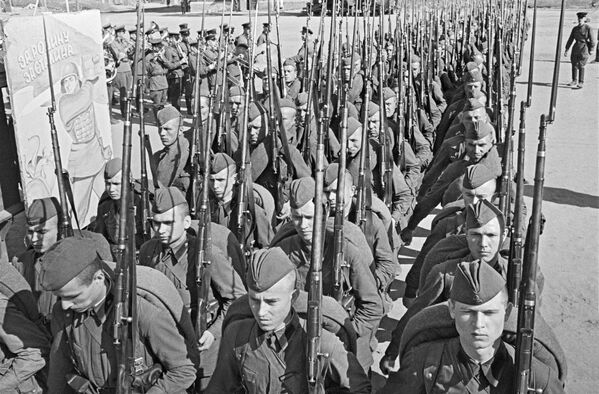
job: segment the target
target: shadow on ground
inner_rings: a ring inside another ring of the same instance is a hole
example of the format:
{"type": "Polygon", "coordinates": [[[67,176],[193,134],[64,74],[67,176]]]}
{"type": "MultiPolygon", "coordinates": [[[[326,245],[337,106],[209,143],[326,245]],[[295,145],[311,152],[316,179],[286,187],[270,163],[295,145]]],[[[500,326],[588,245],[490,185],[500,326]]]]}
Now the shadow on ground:
{"type": "MultiPolygon", "coordinates": [[[[568,205],[579,207],[599,209],[599,196],[582,193],[562,188],[550,187],[544,186],[543,200],[559,204],[568,205]]],[[[524,185],[524,194],[529,197],[532,197],[534,192],[534,185],[524,185]]]]}

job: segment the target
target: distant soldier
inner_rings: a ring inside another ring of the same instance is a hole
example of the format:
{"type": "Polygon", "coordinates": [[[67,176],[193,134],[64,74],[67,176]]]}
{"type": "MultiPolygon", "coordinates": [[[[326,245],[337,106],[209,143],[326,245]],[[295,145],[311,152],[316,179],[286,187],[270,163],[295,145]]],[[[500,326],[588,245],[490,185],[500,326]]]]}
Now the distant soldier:
{"type": "Polygon", "coordinates": [[[150,38],[149,41],[151,45],[151,51],[147,54],[145,59],[146,63],[146,69],[148,81],[148,88],[151,99],[154,105],[154,115],[167,103],[167,94],[168,84],[166,76],[167,68],[164,59],[164,55],[163,42],[161,38],[150,38]]]}
{"type": "Polygon", "coordinates": [[[166,75],[168,83],[168,93],[167,91],[168,101],[178,110],[180,110],[179,100],[181,96],[184,71],[188,66],[188,59],[186,54],[182,50],[179,45],[179,33],[171,32],[169,35],[169,40],[164,52],[164,63],[168,70],[166,75]]]}
{"type": "Polygon", "coordinates": [[[297,63],[291,59],[287,59],[283,65],[283,73],[285,81],[286,92],[286,96],[293,100],[295,100],[300,91],[301,87],[301,81],[297,77],[297,63]]]}
{"type": "MultiPolygon", "coordinates": [[[[171,187],[156,190],[154,199],[152,224],[156,233],[155,238],[143,244],[140,250],[140,265],[152,267],[163,273],[173,284],[179,293],[184,304],[194,319],[198,316],[197,266],[198,242],[196,237],[187,233],[191,223],[188,206],[183,195],[178,189],[171,187]]],[[[201,389],[205,389],[215,367],[221,333],[222,322],[229,305],[237,298],[246,293],[241,276],[241,262],[232,262],[227,259],[227,251],[211,245],[210,264],[206,269],[210,270],[209,299],[205,301],[209,304],[208,329],[201,335],[197,333],[200,352],[200,381],[201,389]],[[239,269],[239,274],[235,269],[239,269]]],[[[213,239],[227,239],[227,231],[222,226],[213,225],[210,234],[213,239]]]]}
{"type": "Polygon", "coordinates": [[[116,71],[117,71],[116,76],[111,85],[111,91],[108,96],[112,98],[112,89],[117,89],[119,92],[119,97],[121,114],[124,119],[125,113],[125,99],[132,86],[133,81],[132,74],[131,64],[129,56],[134,52],[134,43],[127,37],[128,35],[124,25],[120,25],[115,28],[116,37],[110,45],[113,51],[116,55],[117,66],[116,71]]]}
{"type": "MultiPolygon", "coordinates": [[[[243,392],[260,393],[308,393],[306,362],[306,322],[298,316],[292,305],[298,293],[295,287],[297,273],[295,267],[280,248],[272,248],[258,251],[250,261],[246,274],[246,282],[248,286],[249,302],[254,318],[235,321],[225,329],[219,352],[218,362],[214,375],[206,392],[215,394],[243,392]]],[[[322,329],[321,344],[321,352],[328,354],[326,366],[322,372],[324,388],[328,392],[370,393],[370,381],[358,363],[355,356],[347,351],[339,339],[332,333],[322,329]]]]}
{"type": "MultiPolygon", "coordinates": [[[[50,357],[50,368],[48,376],[49,393],[61,394],[87,386],[91,392],[114,392],[117,382],[117,356],[112,333],[116,310],[114,293],[116,289],[114,263],[103,261],[98,255],[96,241],[75,236],[67,238],[57,243],[46,253],[40,274],[42,286],[60,299],[53,309],[52,332],[54,339],[50,357]]],[[[194,364],[198,359],[194,336],[189,316],[171,283],[160,272],[142,267],[137,267],[137,287],[130,290],[137,293],[137,343],[131,344],[135,350],[135,371],[126,370],[126,374],[134,373],[137,378],[133,390],[138,392],[183,394],[196,380],[196,369],[194,364]]]]}
{"type": "Polygon", "coordinates": [[[584,78],[585,66],[589,57],[593,55],[596,43],[590,26],[586,22],[587,12],[577,12],[578,21],[578,25],[573,28],[567,41],[564,56],[568,56],[570,47],[574,44],[570,58],[572,69],[572,80],[569,86],[578,89],[582,89],[584,82],[584,78]]]}

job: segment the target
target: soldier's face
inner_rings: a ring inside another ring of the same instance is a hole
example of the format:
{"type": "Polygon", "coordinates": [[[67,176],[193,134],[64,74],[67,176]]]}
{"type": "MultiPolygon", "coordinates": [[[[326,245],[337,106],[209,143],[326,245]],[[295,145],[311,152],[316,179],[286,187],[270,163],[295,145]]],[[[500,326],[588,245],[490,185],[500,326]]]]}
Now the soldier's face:
{"type": "Polygon", "coordinates": [[[53,293],[60,299],[61,306],[63,310],[71,310],[78,313],[82,313],[96,306],[106,295],[105,277],[102,270],[98,270],[93,277],[91,283],[87,284],[81,282],[79,278],[75,277],[60,289],[53,293]]]}
{"type": "Polygon", "coordinates": [[[493,179],[485,183],[474,189],[462,189],[462,195],[464,200],[465,206],[471,205],[483,200],[491,201],[492,198],[496,190],[496,181],[497,180],[493,179]]]}
{"type": "Polygon", "coordinates": [[[152,226],[155,232],[155,237],[159,239],[162,244],[170,246],[178,244],[186,237],[186,231],[191,224],[191,217],[183,210],[183,206],[179,205],[172,208],[162,213],[154,213],[152,220],[152,226]]]}
{"type": "MultiPolygon", "coordinates": [[[[293,134],[295,135],[296,131],[294,130],[295,122],[296,110],[292,108],[286,107],[282,108],[281,107],[281,112],[283,124],[283,126],[288,133],[289,134],[293,134]]],[[[288,135],[289,138],[294,137],[294,136],[290,136],[288,135]]]]}
{"type": "Polygon", "coordinates": [[[411,65],[412,73],[414,77],[418,76],[420,72],[420,63],[418,62],[412,62],[411,65]]]}
{"type": "Polygon", "coordinates": [[[180,125],[180,121],[177,117],[176,119],[172,119],[164,123],[159,129],[159,134],[161,141],[164,146],[170,146],[176,141],[179,134],[180,125]]]}
{"type": "Polygon", "coordinates": [[[380,114],[377,110],[377,112],[368,118],[369,137],[372,138],[378,138],[380,130],[380,114]]]}
{"type": "Polygon", "coordinates": [[[297,112],[296,116],[298,117],[298,121],[301,125],[304,122],[307,110],[307,104],[305,104],[297,107],[297,112]]]}
{"type": "Polygon", "coordinates": [[[351,74],[351,67],[347,66],[349,67],[343,67],[343,76],[345,81],[349,81],[351,74]]]}
{"type": "Polygon", "coordinates": [[[505,322],[509,314],[510,307],[507,303],[507,291],[503,290],[486,303],[479,305],[470,305],[450,300],[449,305],[450,314],[455,322],[456,329],[459,335],[461,344],[467,354],[477,355],[482,350],[489,349],[499,340],[502,334],[505,322]]]}
{"type": "Polygon", "coordinates": [[[285,319],[289,315],[293,301],[295,284],[295,273],[291,272],[268,289],[262,292],[257,292],[252,289],[248,289],[248,296],[249,304],[256,322],[261,329],[266,332],[271,332],[283,327],[285,319]]]}
{"type": "MultiPolygon", "coordinates": [[[[344,216],[348,216],[351,210],[352,201],[353,195],[354,197],[355,188],[352,183],[351,180],[346,177],[344,187],[344,216]]],[[[335,213],[336,211],[337,193],[338,181],[334,180],[330,185],[326,194],[329,204],[331,208],[331,212],[335,213]]]]}
{"type": "Polygon", "coordinates": [[[120,171],[113,177],[105,180],[105,189],[109,196],[112,200],[116,200],[120,199],[121,193],[122,171],[120,171]]]}
{"type": "Polygon", "coordinates": [[[493,137],[490,135],[486,136],[481,139],[477,140],[470,139],[466,139],[466,150],[467,154],[477,162],[481,160],[484,155],[492,148],[493,144],[493,137]]]}
{"type": "Polygon", "coordinates": [[[474,97],[479,94],[481,93],[482,86],[481,82],[469,82],[471,83],[467,83],[464,85],[466,96],[470,98],[474,97]]]}
{"type": "Polygon", "coordinates": [[[235,166],[230,166],[224,169],[217,173],[210,175],[210,186],[215,195],[219,200],[230,201],[233,193],[233,188],[235,184],[236,177],[235,166]]]}
{"type": "Polygon", "coordinates": [[[296,230],[298,234],[306,244],[311,245],[312,241],[314,212],[315,207],[313,202],[311,201],[296,209],[292,208],[291,215],[292,221],[296,230]]]}
{"type": "Polygon", "coordinates": [[[209,112],[209,100],[206,96],[201,96],[200,99],[200,111],[201,117],[204,122],[207,120],[209,112]]]}
{"type": "Polygon", "coordinates": [[[296,68],[292,65],[288,65],[283,67],[284,73],[285,82],[290,83],[294,81],[297,77],[297,73],[296,68]]]}
{"type": "Polygon", "coordinates": [[[361,148],[362,144],[362,128],[360,127],[350,136],[348,137],[348,141],[347,145],[348,153],[350,157],[355,157],[359,152],[361,148]]]}
{"type": "Polygon", "coordinates": [[[57,242],[58,232],[58,224],[59,220],[58,216],[54,216],[43,223],[36,225],[28,226],[26,237],[27,243],[38,253],[44,253],[53,245],[57,242]]]}
{"type": "Polygon", "coordinates": [[[385,108],[387,116],[387,117],[391,117],[395,113],[397,105],[397,102],[396,97],[391,97],[385,101],[385,108]]]}
{"type": "Polygon", "coordinates": [[[248,129],[249,135],[249,143],[252,145],[258,144],[260,132],[262,127],[262,120],[261,116],[258,116],[257,118],[251,121],[248,125],[249,131],[248,129]]]}
{"type": "Polygon", "coordinates": [[[500,223],[498,219],[495,218],[480,227],[467,230],[467,241],[469,249],[473,257],[487,263],[495,259],[501,246],[502,234],[500,223]]]}
{"type": "Polygon", "coordinates": [[[473,123],[480,120],[486,120],[487,116],[485,108],[480,108],[478,109],[464,112],[463,121],[473,123]]]}
{"type": "Polygon", "coordinates": [[[239,116],[242,101],[242,97],[240,96],[230,96],[229,99],[231,114],[236,117],[239,116]]]}

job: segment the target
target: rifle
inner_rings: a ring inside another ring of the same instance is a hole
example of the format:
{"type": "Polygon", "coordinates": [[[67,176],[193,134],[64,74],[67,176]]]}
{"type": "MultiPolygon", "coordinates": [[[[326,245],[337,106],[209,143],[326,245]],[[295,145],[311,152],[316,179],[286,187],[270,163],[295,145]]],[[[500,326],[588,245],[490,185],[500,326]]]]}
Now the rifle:
{"type": "MultiPolygon", "coordinates": [[[[225,35],[223,30],[221,37],[224,45],[224,55],[222,63],[222,69],[220,73],[222,76],[222,83],[220,89],[218,114],[218,131],[219,135],[218,144],[218,150],[221,152],[225,152],[229,155],[231,155],[231,145],[230,134],[228,124],[230,127],[230,120],[228,106],[228,91],[227,87],[228,69],[229,44],[230,28],[225,35]]],[[[231,7],[229,17],[229,24],[230,26],[233,8],[233,1],[231,1],[231,7]]],[[[220,62],[218,66],[220,69],[220,62]]],[[[217,77],[219,74],[217,70],[217,77]]]]}
{"type": "Polygon", "coordinates": [[[190,216],[194,221],[197,217],[197,182],[199,174],[199,164],[200,160],[199,155],[200,137],[203,127],[203,122],[201,118],[200,103],[200,84],[201,82],[199,69],[200,67],[200,54],[199,50],[201,41],[203,41],[203,28],[198,36],[198,50],[195,61],[194,91],[194,109],[192,117],[192,140],[190,149],[191,167],[190,187],[191,193],[190,216]]]}
{"type": "Polygon", "coordinates": [[[503,151],[503,160],[499,199],[499,210],[503,213],[507,225],[511,226],[510,190],[511,191],[510,183],[512,178],[513,144],[512,139],[514,133],[513,129],[516,94],[516,88],[515,84],[516,74],[516,59],[514,58],[511,63],[510,78],[510,97],[508,105],[508,123],[505,132],[503,151]]]}
{"type": "MultiPolygon", "coordinates": [[[[149,219],[150,217],[150,209],[148,179],[147,168],[147,146],[149,146],[149,139],[146,133],[145,127],[143,95],[146,68],[145,67],[145,39],[143,39],[145,19],[143,6],[143,2],[139,2],[137,9],[137,24],[135,50],[133,79],[137,84],[136,88],[137,94],[136,100],[139,120],[140,152],[140,158],[141,164],[140,168],[141,174],[140,178],[141,188],[140,196],[141,202],[140,218],[143,243],[148,241],[152,236],[149,219]],[[142,71],[138,80],[138,65],[140,60],[137,56],[141,56],[141,63],[142,71]]],[[[156,179],[155,174],[152,174],[152,179],[156,179]]]]}
{"type": "Polygon", "coordinates": [[[385,72],[385,67],[383,59],[383,55],[384,45],[383,41],[384,33],[384,3],[381,3],[381,9],[379,13],[379,65],[379,116],[380,129],[379,132],[379,142],[381,146],[380,156],[381,154],[380,168],[382,200],[388,208],[391,208],[392,200],[392,156],[390,144],[387,138],[385,104],[383,92],[386,83],[385,72]]]}
{"type": "MultiPolygon", "coordinates": [[[[253,221],[252,216],[251,204],[253,200],[253,196],[251,172],[251,163],[249,159],[248,125],[249,121],[249,108],[251,100],[252,85],[254,78],[254,43],[253,39],[256,33],[256,22],[253,23],[254,32],[250,32],[248,54],[249,52],[249,68],[247,73],[244,73],[245,85],[244,107],[242,115],[242,125],[240,131],[240,150],[241,152],[237,178],[236,191],[238,197],[238,201],[236,213],[236,235],[244,252],[245,257],[249,258],[251,254],[251,246],[248,248],[247,241],[249,235],[247,231],[253,221]]],[[[258,2],[256,2],[255,17],[257,20],[258,2]]],[[[252,22],[251,13],[249,9],[249,21],[252,22]]]]}
{"type": "Polygon", "coordinates": [[[503,128],[503,43],[502,32],[503,30],[501,22],[497,26],[497,32],[496,37],[497,41],[496,48],[497,65],[496,90],[496,121],[497,127],[496,134],[497,142],[501,143],[503,128]]]}
{"type": "MultiPolygon", "coordinates": [[[[134,209],[132,203],[131,172],[132,130],[131,119],[131,95],[129,91],[125,96],[125,118],[123,128],[122,161],[122,183],[120,203],[120,210],[121,214],[119,218],[115,276],[114,301],[113,343],[116,349],[117,367],[117,394],[130,393],[133,380],[140,371],[135,359],[135,347],[137,343],[138,330],[137,325],[137,308],[135,248],[133,242],[134,209]]],[[[141,0],[138,4],[138,11],[140,7],[141,0]]],[[[138,19],[138,31],[139,27],[140,18],[138,19]]]]}
{"type": "Polygon", "coordinates": [[[277,50],[277,59],[279,71],[279,81],[278,79],[279,89],[281,98],[288,96],[286,91],[287,87],[285,82],[284,75],[283,64],[281,52],[281,44],[279,26],[279,8],[275,6],[275,22],[276,26],[277,46],[276,44],[277,50]]]}
{"type": "Polygon", "coordinates": [[[73,230],[70,219],[66,192],[67,188],[65,181],[68,182],[68,178],[65,180],[61,157],[57,131],[55,123],[54,114],[56,111],[56,99],[54,89],[50,56],[50,49],[46,24],[46,18],[43,18],[44,43],[45,47],[48,70],[49,85],[51,100],[51,105],[47,111],[49,122],[55,168],[55,172],[57,179],[59,198],[61,209],[59,217],[58,240],[68,237],[73,236],[73,230]]]}
{"type": "Polygon", "coordinates": [[[556,47],[554,69],[553,74],[551,94],[549,107],[549,111],[547,117],[547,123],[552,124],[555,118],[555,112],[560,68],[561,51],[562,39],[562,30],[564,16],[565,0],[562,0],[561,5],[560,17],[558,29],[558,35],[556,47]]]}
{"type": "Polygon", "coordinates": [[[308,389],[310,394],[324,394],[324,368],[326,364],[326,355],[321,352],[322,316],[322,251],[324,243],[324,226],[326,219],[324,215],[323,202],[324,166],[324,134],[327,130],[321,125],[317,133],[317,148],[316,161],[315,184],[313,232],[311,254],[308,297],[307,306],[307,347],[306,351],[308,362],[307,378],[308,382],[308,389]]]}
{"type": "MultiPolygon", "coordinates": [[[[197,247],[195,259],[197,299],[197,306],[195,320],[196,326],[195,328],[199,339],[207,329],[209,310],[209,303],[208,303],[211,279],[211,272],[209,268],[211,261],[211,219],[210,215],[209,198],[210,157],[211,137],[210,132],[204,132],[203,136],[201,157],[202,183],[201,203],[198,212],[198,228],[197,247]]],[[[211,111],[213,96],[209,96],[209,112],[208,119],[211,120],[211,111]]],[[[199,113],[199,100],[196,109],[199,113]]]]}

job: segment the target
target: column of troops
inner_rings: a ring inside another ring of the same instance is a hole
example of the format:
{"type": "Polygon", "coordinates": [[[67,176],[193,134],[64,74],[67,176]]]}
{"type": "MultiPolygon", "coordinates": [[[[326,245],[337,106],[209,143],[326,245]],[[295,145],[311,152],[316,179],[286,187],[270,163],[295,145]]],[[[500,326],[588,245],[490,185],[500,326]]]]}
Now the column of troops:
{"type": "MultiPolygon", "coordinates": [[[[1,392],[111,393],[124,383],[140,393],[305,393],[311,391],[306,360],[308,301],[315,220],[322,220],[322,314],[321,353],[326,354],[320,373],[325,392],[370,393],[373,359],[382,320],[392,308],[392,284],[399,272],[399,249],[409,244],[421,221],[434,212],[431,231],[407,276],[403,302],[407,310],[395,327],[379,367],[389,377],[382,393],[511,393],[518,378],[514,358],[516,319],[506,289],[512,210],[522,201],[511,201],[505,212],[498,208],[502,170],[500,117],[510,92],[510,67],[520,53],[516,40],[489,54],[484,14],[475,13],[457,20],[440,20],[441,30],[423,30],[434,36],[430,39],[408,23],[394,33],[363,35],[364,43],[344,42],[331,59],[319,48],[322,35],[305,26],[297,55],[285,59],[267,58],[278,46],[272,42],[274,27],[266,23],[254,41],[252,23],[242,24],[243,32],[235,37],[232,25],[193,33],[186,23],[176,33],[153,24],[141,37],[137,29],[105,25],[105,50],[115,63],[108,97],[117,96],[124,117],[127,97],[137,84],[132,75],[146,78],[138,93],[151,110],[147,120],[156,122],[162,147],[150,156],[150,223],[143,223],[140,182],[123,177],[120,157],[105,163],[106,191],[88,228],[62,240],[59,231],[61,204],[55,197],[35,200],[27,207],[27,250],[0,269],[3,306],[1,392]],[[116,278],[114,256],[118,254],[121,188],[131,184],[136,211],[134,240],[137,262],[137,331],[131,382],[118,382],[114,338],[116,278]],[[198,331],[198,248],[209,243],[209,282],[204,329],[198,331]],[[315,216],[315,192],[322,177],[324,217],[315,216]],[[198,211],[208,213],[210,227],[199,224],[198,211]],[[145,54],[136,54],[135,39],[145,40],[145,54]],[[341,251],[343,260],[338,273],[333,263],[341,251]],[[323,169],[318,156],[323,140],[325,153],[323,169]],[[326,75],[328,62],[334,62],[333,75],[326,75]],[[331,95],[322,100],[328,79],[331,95]],[[188,117],[195,119],[191,129],[184,126],[188,117]],[[502,73],[503,84],[492,83],[502,73]]],[[[567,364],[555,336],[537,311],[534,354],[530,373],[535,392],[563,393],[567,364]]],[[[527,30],[525,21],[503,26],[504,30],[520,28],[523,41],[527,30]]],[[[540,271],[536,282],[539,294],[544,286],[540,271]]]]}

